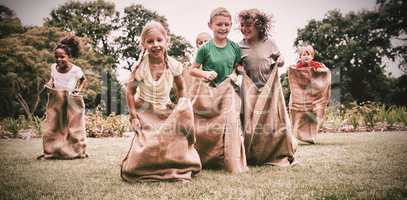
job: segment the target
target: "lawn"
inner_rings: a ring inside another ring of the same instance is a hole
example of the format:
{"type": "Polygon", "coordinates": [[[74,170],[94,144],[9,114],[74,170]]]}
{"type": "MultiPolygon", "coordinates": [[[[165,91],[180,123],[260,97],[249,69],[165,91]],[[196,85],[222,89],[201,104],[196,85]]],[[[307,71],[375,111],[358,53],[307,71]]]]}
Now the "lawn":
{"type": "Polygon", "coordinates": [[[331,199],[407,199],[407,132],[379,132],[375,133],[327,133],[319,135],[317,145],[300,145],[296,155],[299,164],[289,168],[269,167],[271,166],[250,167],[250,172],[241,174],[230,174],[223,171],[204,170],[193,179],[192,183],[149,183],[129,184],[121,180],[119,164],[129,147],[131,138],[107,138],[99,139],[89,138],[88,143],[89,158],[81,160],[55,160],[39,161],[34,159],[42,152],[41,139],[21,140],[17,139],[5,140],[0,140],[0,199],[155,199],[331,199]]]}

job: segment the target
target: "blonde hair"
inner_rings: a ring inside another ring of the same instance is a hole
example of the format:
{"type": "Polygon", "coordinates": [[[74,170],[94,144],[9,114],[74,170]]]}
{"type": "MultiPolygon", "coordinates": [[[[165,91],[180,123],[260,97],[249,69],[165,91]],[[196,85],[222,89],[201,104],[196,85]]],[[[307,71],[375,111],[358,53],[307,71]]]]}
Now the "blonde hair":
{"type": "Polygon", "coordinates": [[[157,21],[153,20],[149,22],[144,26],[140,36],[141,38],[142,43],[144,42],[146,35],[147,35],[154,29],[156,29],[160,31],[164,36],[168,43],[168,35],[167,31],[161,23],[157,21]]]}
{"type": "Polygon", "coordinates": [[[232,19],[230,12],[225,8],[223,7],[219,7],[215,9],[211,12],[210,17],[210,22],[212,22],[213,18],[217,16],[222,16],[230,18],[231,21],[232,19]]]}
{"type": "Polygon", "coordinates": [[[305,45],[298,46],[297,51],[298,55],[300,56],[303,52],[307,52],[313,57],[315,57],[315,52],[314,48],[310,45],[309,44],[305,44],[305,45]]]}
{"type": "MultiPolygon", "coordinates": [[[[164,37],[168,44],[169,40],[167,31],[165,28],[160,22],[153,20],[151,21],[150,21],[144,26],[140,35],[141,43],[140,42],[141,46],[145,41],[147,35],[154,29],[155,29],[162,33],[164,37]]],[[[146,53],[147,53],[146,49],[142,48],[143,49],[138,59],[137,64],[133,70],[134,73],[139,67],[143,61],[146,53]]],[[[166,67],[168,68],[168,56],[166,48],[164,51],[164,59],[166,67]]]]}

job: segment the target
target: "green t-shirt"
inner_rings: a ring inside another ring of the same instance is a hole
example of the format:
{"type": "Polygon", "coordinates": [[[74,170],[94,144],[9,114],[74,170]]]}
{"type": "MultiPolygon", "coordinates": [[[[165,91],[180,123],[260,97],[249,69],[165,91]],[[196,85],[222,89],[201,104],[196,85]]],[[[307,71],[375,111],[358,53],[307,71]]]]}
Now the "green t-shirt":
{"type": "Polygon", "coordinates": [[[228,40],[226,46],[222,48],[216,47],[212,39],[203,46],[198,50],[197,55],[195,61],[197,64],[201,64],[204,71],[215,71],[218,75],[214,81],[215,84],[219,84],[227,78],[227,76],[231,74],[233,70],[235,65],[240,62],[241,57],[240,48],[238,44],[232,41],[228,40]]]}

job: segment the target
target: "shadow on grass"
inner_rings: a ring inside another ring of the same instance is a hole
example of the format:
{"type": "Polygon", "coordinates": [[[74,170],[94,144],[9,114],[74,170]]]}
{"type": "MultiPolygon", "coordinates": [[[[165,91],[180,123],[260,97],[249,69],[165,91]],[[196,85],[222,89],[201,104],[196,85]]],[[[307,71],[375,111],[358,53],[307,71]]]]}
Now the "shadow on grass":
{"type": "Polygon", "coordinates": [[[305,143],[301,142],[300,144],[299,142],[299,146],[344,146],[349,145],[344,143],[338,142],[317,142],[314,144],[309,143],[305,143]]]}

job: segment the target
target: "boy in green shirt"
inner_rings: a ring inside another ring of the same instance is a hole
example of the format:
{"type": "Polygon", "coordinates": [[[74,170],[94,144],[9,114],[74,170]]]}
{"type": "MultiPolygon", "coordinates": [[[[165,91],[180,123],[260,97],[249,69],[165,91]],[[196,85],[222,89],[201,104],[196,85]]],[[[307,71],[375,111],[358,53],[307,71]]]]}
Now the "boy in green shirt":
{"type": "Polygon", "coordinates": [[[192,65],[191,75],[210,81],[216,85],[217,85],[224,81],[232,72],[235,66],[240,63],[241,56],[240,49],[238,44],[228,39],[227,37],[230,31],[232,23],[231,14],[224,8],[220,7],[212,11],[208,25],[213,32],[213,39],[209,41],[203,46],[199,49],[194,63],[192,65]],[[202,65],[202,70],[198,68],[202,65]]]}

